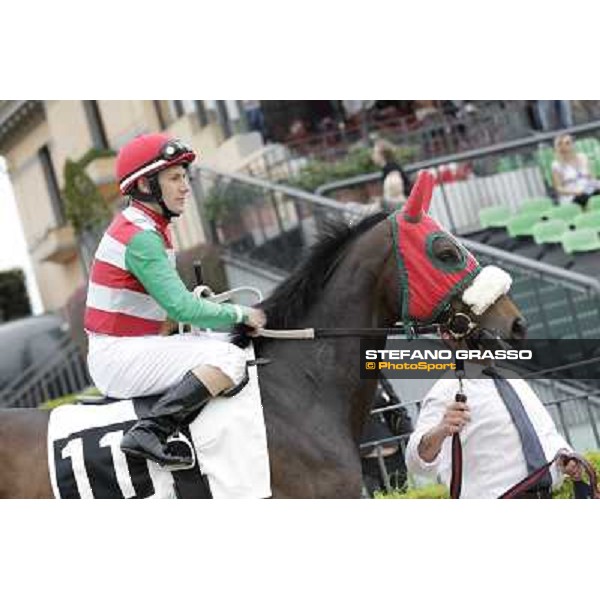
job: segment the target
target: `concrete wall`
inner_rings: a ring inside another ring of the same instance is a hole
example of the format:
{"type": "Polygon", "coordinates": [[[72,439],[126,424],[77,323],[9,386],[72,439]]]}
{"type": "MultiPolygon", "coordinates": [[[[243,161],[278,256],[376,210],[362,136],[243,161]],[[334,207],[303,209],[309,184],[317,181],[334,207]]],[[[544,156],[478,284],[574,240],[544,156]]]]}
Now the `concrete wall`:
{"type": "MultiPolygon", "coordinates": [[[[35,273],[45,310],[54,310],[62,307],[74,290],[84,282],[84,275],[78,256],[62,264],[43,261],[38,250],[45,237],[57,225],[43,171],[37,153],[42,146],[48,145],[59,186],[64,185],[63,168],[67,158],[77,160],[92,147],[92,138],[82,101],[45,101],[46,120],[16,140],[6,154],[9,172],[14,189],[28,247],[33,259],[35,273]]],[[[243,158],[263,145],[259,133],[239,134],[225,141],[210,104],[206,107],[210,123],[202,128],[195,113],[186,114],[174,121],[167,101],[161,101],[163,116],[170,121],[167,130],[192,144],[199,153],[199,159],[225,170],[235,170],[243,158]]],[[[117,150],[128,141],[141,133],[159,130],[159,122],[154,100],[101,100],[98,104],[109,146],[117,150]]],[[[182,250],[205,241],[195,201],[191,198],[184,216],[174,222],[174,237],[176,249],[182,250]]]]}
{"type": "Polygon", "coordinates": [[[82,281],[82,273],[78,259],[65,264],[55,264],[40,260],[37,250],[49,231],[57,226],[42,167],[37,155],[38,150],[44,145],[48,145],[52,154],[55,171],[60,182],[60,171],[55,156],[57,149],[64,154],[64,147],[53,140],[48,121],[36,127],[20,140],[6,155],[9,173],[14,189],[17,206],[23,227],[27,247],[32,259],[34,271],[43,304],[46,310],[56,310],[63,306],[72,292],[82,281]]]}

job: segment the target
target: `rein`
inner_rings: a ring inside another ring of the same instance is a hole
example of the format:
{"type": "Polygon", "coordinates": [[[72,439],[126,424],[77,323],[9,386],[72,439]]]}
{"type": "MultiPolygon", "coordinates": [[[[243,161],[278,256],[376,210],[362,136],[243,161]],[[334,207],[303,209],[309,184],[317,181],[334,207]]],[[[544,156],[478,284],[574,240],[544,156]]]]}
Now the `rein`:
{"type": "Polygon", "coordinates": [[[589,484],[581,482],[574,482],[575,494],[575,498],[585,498],[600,499],[600,491],[598,490],[597,477],[594,467],[584,457],[577,453],[572,453],[565,450],[560,450],[554,457],[554,458],[536,470],[501,495],[499,499],[514,499],[520,494],[526,491],[535,485],[549,470],[554,463],[560,460],[567,462],[572,460],[579,464],[588,476],[589,484]],[[577,485],[578,483],[583,485],[577,485]]]}
{"type": "Polygon", "coordinates": [[[332,338],[355,337],[385,337],[389,335],[400,335],[407,334],[412,337],[420,334],[437,333],[437,325],[429,325],[427,326],[403,326],[387,328],[314,328],[283,330],[260,329],[257,333],[259,337],[275,339],[315,339],[332,338]]]}
{"type": "MultiPolygon", "coordinates": [[[[579,464],[588,476],[589,484],[582,482],[574,482],[575,498],[580,499],[587,498],[600,499],[600,492],[597,481],[597,476],[594,468],[589,461],[579,454],[560,449],[552,459],[537,469],[499,496],[499,499],[515,499],[521,494],[535,486],[549,470],[552,465],[560,460],[567,462],[572,460],[579,464]]],[[[461,494],[463,465],[462,444],[459,433],[454,433],[452,438],[451,461],[452,459],[450,490],[450,499],[459,499],[461,494]]],[[[456,375],[459,381],[459,390],[455,397],[455,402],[466,402],[467,398],[463,389],[463,380],[465,376],[464,360],[456,360],[456,375]]]]}

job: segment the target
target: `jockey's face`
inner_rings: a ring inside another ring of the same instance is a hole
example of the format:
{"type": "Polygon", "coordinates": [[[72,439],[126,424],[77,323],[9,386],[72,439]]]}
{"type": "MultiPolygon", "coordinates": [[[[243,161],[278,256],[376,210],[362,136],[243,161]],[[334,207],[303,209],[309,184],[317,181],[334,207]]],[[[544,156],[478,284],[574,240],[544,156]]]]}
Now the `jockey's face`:
{"type": "Polygon", "coordinates": [[[168,209],[180,216],[183,212],[185,207],[185,203],[190,192],[190,187],[188,174],[186,169],[181,164],[168,168],[160,172],[158,176],[158,180],[162,193],[162,197],[168,209]]]}

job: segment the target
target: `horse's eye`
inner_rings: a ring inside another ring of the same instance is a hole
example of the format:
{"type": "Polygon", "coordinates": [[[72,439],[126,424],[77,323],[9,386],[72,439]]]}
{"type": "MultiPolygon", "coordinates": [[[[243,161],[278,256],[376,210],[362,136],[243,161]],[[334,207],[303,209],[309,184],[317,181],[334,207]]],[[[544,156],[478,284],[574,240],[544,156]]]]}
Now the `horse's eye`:
{"type": "Polygon", "coordinates": [[[426,240],[426,248],[427,254],[433,265],[437,268],[448,273],[455,273],[461,271],[466,266],[467,258],[467,252],[456,241],[451,235],[440,231],[436,231],[429,234],[426,240]]]}
{"type": "Polygon", "coordinates": [[[459,259],[458,254],[452,249],[443,249],[438,256],[439,259],[445,263],[450,264],[456,263],[459,259]]]}

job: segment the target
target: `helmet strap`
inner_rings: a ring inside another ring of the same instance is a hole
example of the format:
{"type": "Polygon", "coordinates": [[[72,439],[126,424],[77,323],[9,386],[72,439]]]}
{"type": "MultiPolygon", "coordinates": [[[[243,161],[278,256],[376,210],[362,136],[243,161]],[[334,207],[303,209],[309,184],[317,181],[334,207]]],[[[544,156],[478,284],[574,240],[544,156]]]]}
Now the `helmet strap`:
{"type": "Polygon", "coordinates": [[[162,214],[167,220],[171,221],[172,218],[180,216],[168,208],[162,197],[162,191],[158,179],[158,173],[155,173],[147,177],[150,188],[150,193],[142,192],[136,184],[128,194],[137,200],[142,202],[158,204],[161,209],[162,214]]]}

